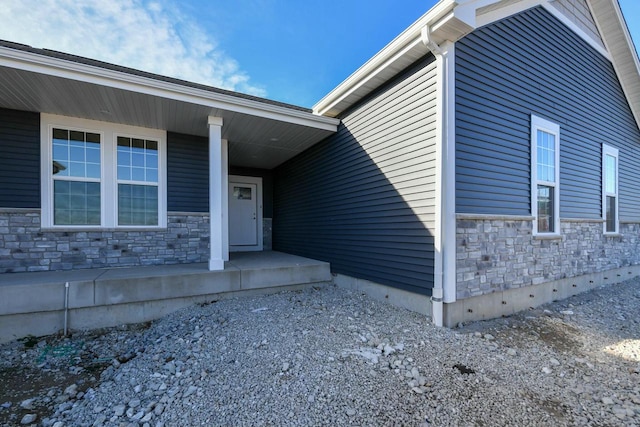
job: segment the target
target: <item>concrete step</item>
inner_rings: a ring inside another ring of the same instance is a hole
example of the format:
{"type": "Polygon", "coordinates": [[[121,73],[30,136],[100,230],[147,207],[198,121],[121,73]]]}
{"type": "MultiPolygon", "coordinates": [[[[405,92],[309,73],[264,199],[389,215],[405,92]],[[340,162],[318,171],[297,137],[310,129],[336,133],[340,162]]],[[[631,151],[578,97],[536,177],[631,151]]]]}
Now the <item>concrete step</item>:
{"type": "Polygon", "coordinates": [[[18,273],[0,274],[0,343],[30,335],[40,336],[56,333],[64,329],[66,287],[68,282],[68,329],[89,329],[149,321],[191,304],[220,299],[229,296],[252,292],[271,292],[307,286],[311,284],[331,281],[330,267],[328,263],[273,251],[266,252],[234,253],[223,271],[208,271],[206,264],[189,264],[108,269],[81,270],[57,272],[18,273]]]}

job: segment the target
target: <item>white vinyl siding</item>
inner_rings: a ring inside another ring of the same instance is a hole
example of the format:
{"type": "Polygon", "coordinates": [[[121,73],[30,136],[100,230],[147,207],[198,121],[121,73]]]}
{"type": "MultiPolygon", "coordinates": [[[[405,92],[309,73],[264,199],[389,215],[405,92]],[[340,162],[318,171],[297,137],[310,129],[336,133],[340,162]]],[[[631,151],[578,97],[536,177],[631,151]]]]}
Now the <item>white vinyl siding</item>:
{"type": "Polygon", "coordinates": [[[534,219],[533,234],[559,235],[559,192],[560,130],[559,125],[536,116],[531,115],[531,183],[531,208],[534,219]]]}

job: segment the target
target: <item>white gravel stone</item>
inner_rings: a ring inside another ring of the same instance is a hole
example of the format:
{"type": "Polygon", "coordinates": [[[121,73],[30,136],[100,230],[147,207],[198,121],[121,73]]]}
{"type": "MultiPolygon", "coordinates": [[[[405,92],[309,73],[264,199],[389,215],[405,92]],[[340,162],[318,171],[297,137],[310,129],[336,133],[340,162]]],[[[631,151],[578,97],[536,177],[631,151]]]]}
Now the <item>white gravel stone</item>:
{"type": "Polygon", "coordinates": [[[125,405],[118,405],[114,407],[114,415],[118,416],[118,417],[123,415],[126,409],[125,405]]]}
{"type": "MultiPolygon", "coordinates": [[[[59,344],[67,346],[76,340],[85,346],[77,359],[121,360],[98,373],[82,397],[63,394],[67,384],[85,385],[74,378],[49,395],[49,390],[33,394],[39,413],[51,420],[38,425],[90,426],[97,422],[103,426],[246,425],[424,425],[428,427],[458,425],[640,425],[640,349],[635,333],[640,323],[640,279],[594,291],[503,319],[465,324],[454,330],[433,327],[424,316],[378,302],[359,294],[330,286],[263,296],[227,298],[213,304],[192,306],[169,315],[142,328],[117,328],[89,336],[78,333],[59,344]],[[562,315],[570,309],[580,315],[562,315]],[[269,309],[250,313],[261,306],[269,309]]],[[[67,361],[39,360],[38,348],[26,350],[15,344],[0,345],[0,368],[30,364],[30,369],[71,371],[67,361]]],[[[16,404],[0,408],[0,415],[23,410],[16,404]]],[[[56,345],[53,338],[46,338],[48,346],[56,345]]],[[[87,368],[78,362],[78,373],[87,368]]]]}
{"type": "Polygon", "coordinates": [[[20,407],[24,409],[30,410],[34,409],[34,404],[35,398],[31,398],[25,400],[20,403],[20,407]]]}
{"type": "Polygon", "coordinates": [[[37,419],[37,415],[35,414],[27,414],[23,416],[21,420],[21,424],[25,425],[33,423],[37,419]]]}

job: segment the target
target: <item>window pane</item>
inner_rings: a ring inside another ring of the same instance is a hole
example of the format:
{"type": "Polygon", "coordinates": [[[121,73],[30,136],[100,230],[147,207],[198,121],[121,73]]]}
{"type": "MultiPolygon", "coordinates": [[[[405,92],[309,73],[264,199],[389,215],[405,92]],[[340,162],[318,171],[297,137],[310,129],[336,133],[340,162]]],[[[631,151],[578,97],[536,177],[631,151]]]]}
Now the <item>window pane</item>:
{"type": "Polygon", "coordinates": [[[144,154],[135,152],[133,152],[131,158],[131,162],[132,166],[140,167],[144,167],[144,154]]]}
{"type": "Polygon", "coordinates": [[[606,196],[606,232],[616,232],[616,197],[610,196],[606,196]]]}
{"type": "Polygon", "coordinates": [[[128,167],[122,166],[118,166],[118,179],[121,180],[131,180],[131,169],[128,167]]]}
{"type": "Polygon", "coordinates": [[[86,171],[87,177],[99,179],[100,177],[100,165],[96,163],[87,163],[86,167],[86,171]]]}
{"type": "Polygon", "coordinates": [[[130,166],[131,164],[131,156],[130,151],[128,148],[118,147],[118,156],[117,160],[119,166],[130,166]]]}
{"type": "Polygon", "coordinates": [[[606,193],[611,194],[616,194],[616,180],[617,176],[616,169],[616,161],[615,157],[610,155],[605,155],[605,189],[606,193]]]}
{"type": "Polygon", "coordinates": [[[88,143],[92,143],[99,144],[100,142],[100,135],[95,133],[86,133],[86,140],[88,143]]]}
{"type": "Polygon", "coordinates": [[[53,159],[57,161],[65,161],[69,159],[68,149],[68,145],[55,144],[54,142],[53,149],[53,159]]]}
{"type": "Polygon", "coordinates": [[[70,131],[69,134],[69,139],[73,141],[83,142],[83,144],[85,140],[85,136],[84,132],[78,131],[70,131]]]}
{"type": "Polygon", "coordinates": [[[147,169],[146,174],[146,181],[149,182],[157,182],[158,180],[158,173],[157,169],[147,169]]]}
{"type": "Polygon", "coordinates": [[[96,182],[62,181],[56,180],[54,183],[54,225],[100,225],[100,184],[96,182]]]}
{"type": "Polygon", "coordinates": [[[537,179],[540,181],[555,182],[555,135],[539,130],[537,132],[537,179]]]}
{"type": "Polygon", "coordinates": [[[85,161],[85,150],[84,146],[80,147],[75,146],[71,146],[69,151],[70,153],[70,160],[73,161],[77,161],[81,162],[85,161]]]}
{"type": "Polygon", "coordinates": [[[65,141],[69,140],[69,131],[67,130],[54,128],[53,131],[53,138],[54,140],[59,139],[65,141]]]}
{"type": "Polygon", "coordinates": [[[131,179],[135,181],[144,181],[145,179],[144,168],[132,167],[132,172],[131,179]]]}
{"type": "Polygon", "coordinates": [[[145,158],[146,166],[148,168],[153,168],[157,169],[158,165],[158,157],[156,153],[152,152],[150,152],[154,154],[151,154],[148,152],[145,158]]]}
{"type": "Polygon", "coordinates": [[[548,186],[538,185],[537,190],[538,223],[538,232],[555,232],[554,215],[554,188],[548,186]]]}
{"type": "Polygon", "coordinates": [[[100,178],[100,135],[93,133],[87,133],[79,131],[72,131],[61,129],[53,129],[53,159],[52,174],[60,176],[68,176],[80,178],[100,178]],[[87,167],[87,162],[92,163],[92,166],[87,167]]]}
{"type": "Polygon", "coordinates": [[[118,137],[118,180],[137,181],[142,183],[146,182],[154,184],[158,182],[158,145],[157,141],[134,138],[118,137]]]}
{"type": "Polygon", "coordinates": [[[69,166],[68,170],[70,176],[79,177],[86,177],[85,163],[81,162],[69,162],[69,166]]]}
{"type": "Polygon", "coordinates": [[[91,147],[91,148],[88,147],[86,151],[86,160],[89,162],[100,164],[100,154],[99,147],[95,148],[91,147]]]}
{"type": "Polygon", "coordinates": [[[118,184],[118,225],[158,225],[158,187],[154,186],[123,184],[118,184]]]}

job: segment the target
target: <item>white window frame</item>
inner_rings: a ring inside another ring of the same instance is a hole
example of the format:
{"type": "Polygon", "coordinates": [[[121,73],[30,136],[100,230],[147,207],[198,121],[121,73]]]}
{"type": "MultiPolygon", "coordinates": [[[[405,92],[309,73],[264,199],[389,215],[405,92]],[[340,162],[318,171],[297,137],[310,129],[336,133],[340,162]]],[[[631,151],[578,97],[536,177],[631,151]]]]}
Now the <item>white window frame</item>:
{"type": "Polygon", "coordinates": [[[531,143],[530,147],[531,153],[531,214],[533,218],[533,235],[546,236],[560,236],[560,135],[560,126],[557,124],[537,116],[531,114],[531,143]],[[555,136],[555,171],[554,182],[538,180],[537,171],[537,131],[540,130],[555,136]],[[553,215],[554,225],[554,232],[538,231],[538,210],[537,189],[538,185],[542,185],[549,186],[554,188],[554,211],[553,215]]]}
{"type": "Polygon", "coordinates": [[[41,228],[60,229],[151,229],[166,228],[167,224],[166,177],[166,131],[112,123],[41,113],[41,228]],[[54,225],[53,183],[54,179],[51,172],[51,165],[53,160],[52,141],[53,128],[60,128],[100,134],[101,138],[101,225],[54,225]],[[119,226],[117,220],[118,216],[117,205],[118,196],[117,177],[117,136],[129,135],[139,138],[158,141],[158,225],[137,225],[119,226]]]}
{"type": "Polygon", "coordinates": [[[603,230],[603,234],[612,235],[619,234],[619,193],[618,189],[619,185],[619,150],[613,147],[603,144],[602,149],[602,208],[603,230]],[[616,182],[615,189],[615,193],[608,193],[606,190],[606,156],[608,155],[615,158],[615,178],[616,182]],[[607,203],[606,202],[607,196],[611,196],[615,197],[615,231],[607,231],[606,214],[607,203]]]}

